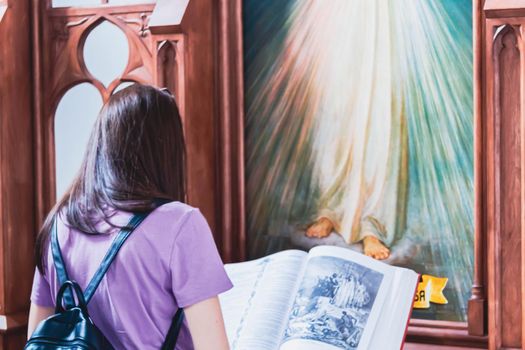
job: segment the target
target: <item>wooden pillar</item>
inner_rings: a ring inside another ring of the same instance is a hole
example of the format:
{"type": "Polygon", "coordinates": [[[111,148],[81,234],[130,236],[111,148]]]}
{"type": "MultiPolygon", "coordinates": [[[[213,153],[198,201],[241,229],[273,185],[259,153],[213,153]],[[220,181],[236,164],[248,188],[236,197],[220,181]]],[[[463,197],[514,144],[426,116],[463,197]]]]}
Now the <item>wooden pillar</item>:
{"type": "Polygon", "coordinates": [[[33,129],[32,124],[32,101],[31,16],[29,0],[13,0],[7,2],[7,9],[0,22],[0,238],[0,349],[21,349],[25,341],[30,292],[34,266],[33,249],[35,228],[34,221],[33,147],[32,140],[33,129]]]}
{"type": "Polygon", "coordinates": [[[221,247],[224,257],[228,262],[245,260],[246,256],[244,171],[244,102],[242,20],[242,0],[220,0],[218,11],[218,55],[218,100],[219,122],[217,126],[219,146],[218,151],[218,177],[219,181],[218,190],[221,202],[217,205],[221,211],[220,215],[222,236],[221,247]]]}
{"type": "Polygon", "coordinates": [[[217,113],[215,55],[214,1],[208,0],[190,0],[181,23],[181,31],[187,39],[184,44],[185,48],[185,61],[184,70],[185,86],[184,103],[186,142],[187,146],[188,196],[189,203],[194,206],[199,207],[207,219],[214,233],[217,245],[221,246],[220,212],[218,207],[217,180],[215,169],[217,162],[217,137],[216,133],[217,113]]]}
{"type": "Polygon", "coordinates": [[[525,294],[525,109],[523,104],[525,100],[525,43],[523,35],[525,28],[525,0],[501,1],[487,0],[484,7],[485,15],[485,69],[486,107],[484,121],[487,126],[486,162],[487,186],[487,242],[488,252],[487,263],[488,271],[489,321],[489,349],[522,349],[525,345],[525,329],[524,324],[525,304],[523,300],[525,294]]]}
{"type": "Polygon", "coordinates": [[[157,66],[156,83],[163,84],[162,75],[169,72],[162,72],[163,66],[156,57],[162,58],[168,45],[173,45],[178,69],[178,77],[172,77],[177,88],[176,94],[181,111],[184,127],[187,152],[187,188],[189,204],[199,208],[207,219],[216,239],[217,245],[221,246],[220,210],[218,204],[216,167],[217,161],[217,138],[216,131],[217,115],[215,53],[214,0],[158,0],[148,25],[155,45],[154,61],[157,66]]]}
{"type": "Polygon", "coordinates": [[[173,44],[175,60],[178,68],[173,71],[179,72],[174,85],[178,86],[175,92],[182,110],[188,156],[188,195],[189,203],[200,208],[210,223],[223,258],[227,262],[242,260],[245,254],[244,217],[244,159],[242,144],[244,135],[243,120],[243,96],[241,0],[158,0],[149,24],[153,39],[157,43],[156,64],[158,85],[165,85],[167,71],[161,63],[173,44]]]}

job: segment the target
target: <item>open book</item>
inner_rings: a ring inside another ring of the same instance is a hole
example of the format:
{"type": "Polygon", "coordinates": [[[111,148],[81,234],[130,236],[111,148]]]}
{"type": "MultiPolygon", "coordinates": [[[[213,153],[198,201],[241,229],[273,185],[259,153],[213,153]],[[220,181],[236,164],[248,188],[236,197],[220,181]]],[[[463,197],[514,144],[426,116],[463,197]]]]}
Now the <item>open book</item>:
{"type": "Polygon", "coordinates": [[[391,266],[347,249],[337,247],[321,246],[311,249],[309,253],[297,250],[287,250],[253,261],[226,265],[226,270],[234,285],[233,289],[219,296],[231,350],[309,350],[332,349],[398,349],[402,346],[419,275],[411,270],[391,266]]]}

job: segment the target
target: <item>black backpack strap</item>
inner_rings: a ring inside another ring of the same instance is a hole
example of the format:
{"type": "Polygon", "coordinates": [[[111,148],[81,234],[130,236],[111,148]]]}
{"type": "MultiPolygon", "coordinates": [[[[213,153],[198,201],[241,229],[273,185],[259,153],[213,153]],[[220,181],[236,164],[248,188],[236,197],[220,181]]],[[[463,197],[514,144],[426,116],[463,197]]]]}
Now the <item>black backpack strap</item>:
{"type": "MultiPolygon", "coordinates": [[[[117,234],[103,260],[87,287],[84,293],[86,305],[89,302],[105,274],[122,246],[126,240],[131,234],[150,213],[141,213],[133,216],[125,227],[117,234]]],[[[51,244],[54,263],[60,285],[64,285],[69,279],[59,246],[57,230],[57,224],[55,219],[52,231],[52,239],[51,244]]],[[[182,308],[179,308],[174,316],[165,340],[162,346],[162,350],[174,350],[180,330],[183,323],[184,314],[182,308]]],[[[66,307],[73,306],[74,302],[71,292],[71,288],[64,288],[63,299],[66,307]]]]}
{"type": "Polygon", "coordinates": [[[183,321],[184,316],[183,309],[179,308],[176,313],[173,319],[169,329],[168,333],[164,342],[162,346],[161,350],[174,350],[177,340],[183,321]]]}
{"type": "MultiPolygon", "coordinates": [[[[67,271],[62,255],[59,244],[58,237],[57,228],[58,214],[54,220],[52,228],[51,239],[51,246],[53,259],[56,272],[59,283],[60,286],[64,285],[65,282],[69,280],[67,271]]],[[[67,308],[74,305],[73,297],[69,288],[64,292],[63,301],[67,308]]]]}
{"type": "Polygon", "coordinates": [[[86,288],[84,292],[86,303],[89,303],[102,279],[122,246],[127,239],[135,229],[148,215],[150,213],[140,213],[133,216],[125,227],[121,229],[121,230],[113,241],[109,249],[96,272],[86,288]]]}

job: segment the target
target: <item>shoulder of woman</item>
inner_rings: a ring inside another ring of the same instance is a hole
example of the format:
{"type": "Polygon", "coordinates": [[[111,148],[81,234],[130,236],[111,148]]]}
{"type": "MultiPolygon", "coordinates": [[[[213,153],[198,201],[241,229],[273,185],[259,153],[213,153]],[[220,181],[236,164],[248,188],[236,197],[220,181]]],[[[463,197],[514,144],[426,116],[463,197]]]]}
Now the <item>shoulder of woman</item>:
{"type": "Polygon", "coordinates": [[[174,201],[163,204],[156,209],[155,212],[181,212],[183,213],[194,210],[198,210],[199,209],[188,204],[178,201],[174,201]]]}
{"type": "Polygon", "coordinates": [[[161,206],[154,211],[151,215],[154,215],[156,223],[169,225],[172,227],[172,231],[178,232],[183,230],[183,228],[197,224],[198,225],[207,224],[206,220],[198,208],[189,205],[181,202],[171,202],[161,206]]]}
{"type": "Polygon", "coordinates": [[[152,214],[160,218],[167,219],[171,221],[185,221],[191,214],[195,212],[199,212],[199,209],[191,206],[185,203],[174,201],[175,202],[170,202],[162,205],[155,210],[152,214]]]}

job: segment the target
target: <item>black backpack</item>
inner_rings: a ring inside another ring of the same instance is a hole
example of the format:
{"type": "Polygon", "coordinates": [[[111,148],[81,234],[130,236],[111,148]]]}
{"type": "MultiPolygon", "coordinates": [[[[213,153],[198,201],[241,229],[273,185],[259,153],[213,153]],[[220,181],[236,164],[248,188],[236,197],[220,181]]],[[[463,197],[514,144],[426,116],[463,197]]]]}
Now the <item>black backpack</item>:
{"type": "MultiPolygon", "coordinates": [[[[135,214],[127,225],[117,234],[103,260],[84,292],[76,282],[69,279],[59,246],[56,224],[55,220],[52,231],[51,246],[56,273],[61,286],[57,294],[55,314],[42,321],[35,330],[24,349],[31,350],[71,349],[110,350],[114,348],[89,317],[87,306],[95,291],[119,250],[125,241],[139,224],[146,218],[148,214],[135,214]]],[[[161,350],[170,350],[174,349],[183,319],[183,310],[179,308],[174,317],[166,338],[161,350]]]]}

